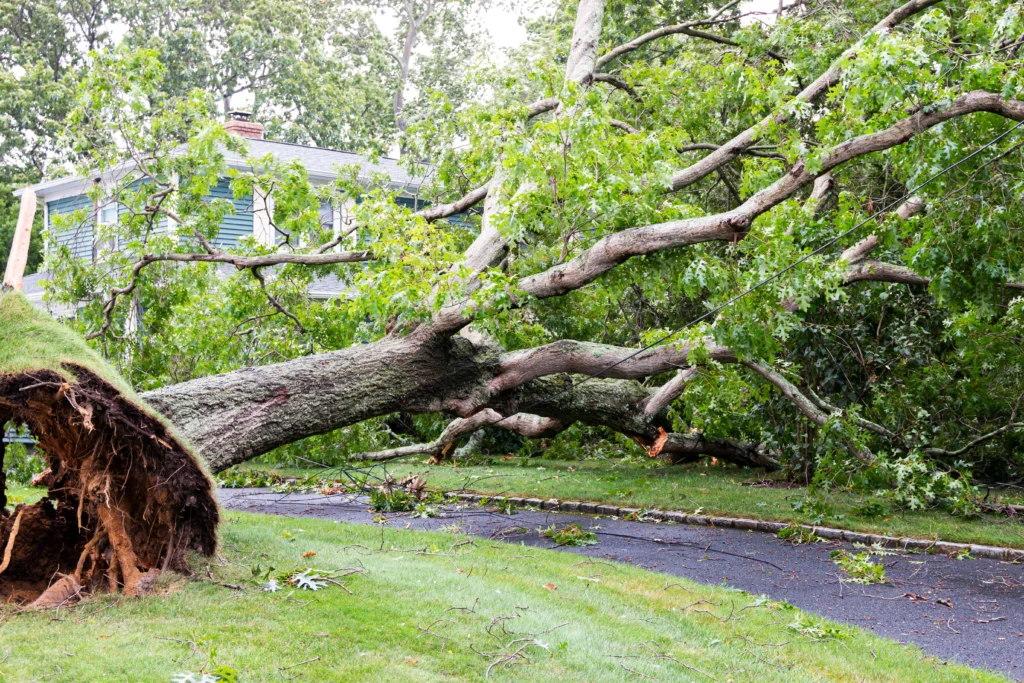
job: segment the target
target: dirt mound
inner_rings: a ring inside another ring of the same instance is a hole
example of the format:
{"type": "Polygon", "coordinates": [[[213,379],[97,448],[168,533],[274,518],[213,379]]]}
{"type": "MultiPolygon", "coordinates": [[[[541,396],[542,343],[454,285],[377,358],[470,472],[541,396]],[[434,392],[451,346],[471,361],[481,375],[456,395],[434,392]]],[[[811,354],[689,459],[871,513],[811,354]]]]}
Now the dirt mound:
{"type": "Polygon", "coordinates": [[[29,425],[48,461],[48,496],[36,504],[0,513],[0,545],[4,550],[0,583],[0,596],[32,600],[62,575],[72,576],[86,591],[123,589],[129,595],[135,594],[143,574],[151,568],[185,570],[188,551],[210,555],[215,551],[218,511],[209,479],[192,456],[169,434],[164,425],[118,394],[115,389],[84,367],[71,367],[78,380],[74,385],[52,371],[0,377],[0,424],[10,419],[29,425]]]}
{"type": "Polygon", "coordinates": [[[27,307],[22,297],[0,293],[0,426],[9,420],[28,425],[46,457],[49,470],[42,479],[49,491],[41,502],[5,510],[6,495],[0,497],[0,600],[34,601],[58,582],[84,592],[123,590],[129,596],[144,592],[150,570],[186,570],[190,551],[212,556],[216,549],[216,528],[220,517],[210,479],[198,461],[159,416],[131,394],[117,374],[65,328],[27,307]]]}

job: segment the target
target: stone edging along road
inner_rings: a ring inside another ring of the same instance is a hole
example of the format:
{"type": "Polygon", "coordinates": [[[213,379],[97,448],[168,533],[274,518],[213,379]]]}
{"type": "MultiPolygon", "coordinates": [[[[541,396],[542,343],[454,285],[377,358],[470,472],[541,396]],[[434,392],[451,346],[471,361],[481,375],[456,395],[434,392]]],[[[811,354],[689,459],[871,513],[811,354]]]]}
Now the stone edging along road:
{"type": "Polygon", "coordinates": [[[973,557],[1009,561],[1024,562],[1024,550],[1004,547],[936,541],[907,537],[898,537],[857,532],[821,526],[798,525],[749,519],[687,514],[676,511],[645,510],[602,504],[551,499],[492,496],[465,493],[445,492],[445,497],[471,502],[505,503],[520,507],[531,507],[542,510],[572,513],[592,514],[624,518],[642,513],[644,518],[667,522],[708,527],[720,527],[763,532],[775,534],[787,527],[802,528],[823,539],[870,545],[879,544],[883,547],[903,550],[932,551],[948,555],[953,555],[966,551],[973,557]]]}

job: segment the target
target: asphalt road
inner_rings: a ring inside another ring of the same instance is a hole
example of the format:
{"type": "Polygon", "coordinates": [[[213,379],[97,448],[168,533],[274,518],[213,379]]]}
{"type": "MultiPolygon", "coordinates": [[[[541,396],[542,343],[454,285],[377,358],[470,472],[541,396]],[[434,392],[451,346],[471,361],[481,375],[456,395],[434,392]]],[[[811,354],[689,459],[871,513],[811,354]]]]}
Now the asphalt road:
{"type": "MultiPolygon", "coordinates": [[[[447,505],[441,517],[420,520],[401,513],[390,514],[394,524],[427,531],[458,521],[467,533],[552,549],[556,545],[539,534],[536,528],[574,523],[593,528],[601,541],[595,546],[561,548],[564,552],[618,561],[707,584],[726,584],[756,594],[765,594],[828,618],[856,625],[897,641],[915,644],[931,655],[1001,672],[1016,680],[1024,680],[1024,566],[991,560],[959,560],[937,555],[899,553],[874,559],[885,563],[889,584],[865,586],[839,582],[840,571],[828,556],[836,548],[856,549],[842,542],[793,546],[765,533],[627,521],[573,514],[521,511],[511,517],[473,506],[463,509],[447,505]]],[[[350,495],[282,494],[259,489],[222,489],[219,496],[226,509],[372,524],[375,513],[370,512],[365,499],[350,495]]]]}

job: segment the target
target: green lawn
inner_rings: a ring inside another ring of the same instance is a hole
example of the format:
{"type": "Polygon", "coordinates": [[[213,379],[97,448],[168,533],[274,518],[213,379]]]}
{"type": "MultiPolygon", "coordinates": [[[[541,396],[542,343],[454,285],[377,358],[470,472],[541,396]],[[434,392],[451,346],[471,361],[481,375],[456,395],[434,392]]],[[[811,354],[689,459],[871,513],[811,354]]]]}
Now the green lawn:
{"type": "MultiPolygon", "coordinates": [[[[969,519],[939,511],[907,512],[890,510],[879,516],[866,516],[859,511],[866,497],[838,491],[819,498],[821,505],[805,505],[797,511],[794,506],[807,498],[806,488],[774,488],[746,485],[764,476],[755,471],[702,466],[648,466],[608,461],[555,461],[517,459],[510,461],[491,459],[490,464],[475,466],[427,466],[424,461],[397,461],[386,466],[396,479],[414,472],[424,477],[430,487],[446,490],[465,488],[469,492],[610,503],[628,507],[691,511],[702,507],[704,514],[754,518],[763,520],[823,525],[859,531],[951,541],[1024,548],[1024,523],[991,514],[969,519]]],[[[279,469],[285,476],[337,476],[329,471],[279,469]]],[[[1000,502],[1020,502],[1002,493],[1000,502]]]]}
{"type": "MultiPolygon", "coordinates": [[[[227,512],[221,529],[222,549],[209,569],[216,581],[246,586],[241,592],[206,581],[171,580],[163,595],[138,599],[103,597],[54,613],[19,614],[7,607],[0,628],[0,680],[5,682],[42,680],[80,683],[94,681],[169,682],[175,674],[223,665],[239,670],[238,683],[270,681],[400,681],[483,680],[488,671],[494,680],[567,681],[633,681],[645,676],[672,681],[923,681],[998,681],[1000,676],[942,663],[915,650],[850,627],[810,617],[789,606],[723,587],[707,587],[614,563],[589,563],[569,554],[466,538],[456,532],[430,533],[227,512]],[[326,570],[357,568],[364,572],[342,579],[351,594],[333,585],[315,592],[292,589],[264,593],[250,579],[252,565],[286,571],[313,566],[326,570]],[[500,658],[518,652],[506,672],[500,658]]],[[[194,566],[205,577],[205,562],[194,566]]]]}

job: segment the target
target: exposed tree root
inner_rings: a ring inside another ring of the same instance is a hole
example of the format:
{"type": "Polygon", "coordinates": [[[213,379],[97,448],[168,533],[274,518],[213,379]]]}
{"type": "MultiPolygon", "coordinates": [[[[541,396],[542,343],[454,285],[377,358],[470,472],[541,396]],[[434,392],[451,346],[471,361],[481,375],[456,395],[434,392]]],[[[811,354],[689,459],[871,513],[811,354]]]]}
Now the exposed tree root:
{"type": "Polygon", "coordinates": [[[28,425],[46,456],[49,472],[44,478],[49,494],[35,505],[19,505],[13,513],[0,509],[0,547],[4,552],[0,568],[0,599],[30,603],[30,607],[51,608],[90,592],[121,591],[130,596],[143,594],[161,570],[186,570],[190,551],[212,556],[216,548],[216,528],[219,516],[211,481],[191,454],[160,421],[104,380],[81,366],[67,367],[78,380],[72,383],[51,369],[0,376],[0,424],[12,419],[28,425]]]}

